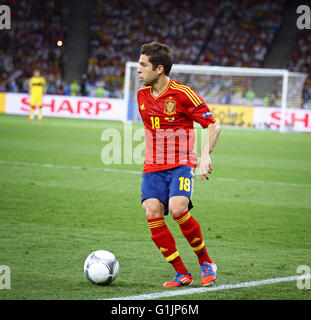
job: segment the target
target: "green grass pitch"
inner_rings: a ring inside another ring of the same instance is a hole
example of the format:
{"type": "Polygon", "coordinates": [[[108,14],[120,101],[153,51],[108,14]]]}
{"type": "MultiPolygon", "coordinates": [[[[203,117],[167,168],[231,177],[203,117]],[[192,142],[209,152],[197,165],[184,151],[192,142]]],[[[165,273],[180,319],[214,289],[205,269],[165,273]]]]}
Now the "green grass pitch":
{"type": "MultiPolygon", "coordinates": [[[[102,299],[166,291],[160,285],[174,275],[174,270],[164,259],[153,244],[144,213],[140,205],[140,190],[141,174],[124,171],[142,171],[142,165],[104,165],[101,160],[101,152],[106,143],[100,139],[104,130],[112,128],[123,131],[123,123],[103,121],[45,118],[43,123],[29,122],[22,116],[0,115],[0,265],[9,265],[11,272],[11,289],[0,289],[0,299],[102,299]],[[120,263],[120,276],[108,287],[92,285],[83,275],[83,263],[89,253],[99,249],[109,250],[116,255],[120,263]]],[[[192,214],[200,223],[209,254],[218,265],[218,279],[216,285],[230,284],[298,275],[296,269],[301,265],[311,266],[311,134],[285,133],[249,130],[223,129],[217,146],[212,156],[213,170],[210,181],[201,182],[197,177],[193,198],[194,206],[192,214]]],[[[297,288],[296,281],[268,285],[179,296],[171,299],[307,299],[311,299],[311,290],[297,288]]],[[[187,267],[194,276],[194,287],[200,287],[200,269],[196,257],[170,215],[166,221],[176,239],[177,247],[187,267]]],[[[134,124],[135,129],[142,124],[134,124]]]]}

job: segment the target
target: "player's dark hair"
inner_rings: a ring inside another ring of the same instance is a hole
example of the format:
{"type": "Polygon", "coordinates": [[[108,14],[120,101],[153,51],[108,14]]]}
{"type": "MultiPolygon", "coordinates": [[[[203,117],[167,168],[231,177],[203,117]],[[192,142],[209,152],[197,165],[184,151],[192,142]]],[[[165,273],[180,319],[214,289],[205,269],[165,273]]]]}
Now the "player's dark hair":
{"type": "Polygon", "coordinates": [[[173,55],[170,49],[167,45],[156,42],[151,42],[145,44],[141,46],[140,52],[141,56],[143,54],[148,56],[149,57],[149,61],[151,62],[153,66],[153,70],[154,70],[160,65],[164,66],[164,71],[165,75],[169,75],[170,72],[173,64],[173,55]]]}

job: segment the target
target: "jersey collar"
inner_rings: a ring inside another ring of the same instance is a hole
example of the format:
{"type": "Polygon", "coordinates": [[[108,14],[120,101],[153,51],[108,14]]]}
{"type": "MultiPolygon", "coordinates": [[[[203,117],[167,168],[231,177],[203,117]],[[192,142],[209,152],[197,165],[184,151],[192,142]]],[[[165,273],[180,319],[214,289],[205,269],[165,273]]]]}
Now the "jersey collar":
{"type": "Polygon", "coordinates": [[[170,87],[172,82],[172,79],[170,79],[170,80],[167,87],[166,88],[160,95],[156,96],[153,95],[152,90],[152,85],[150,88],[150,94],[154,99],[155,100],[159,98],[165,94],[170,87]]]}

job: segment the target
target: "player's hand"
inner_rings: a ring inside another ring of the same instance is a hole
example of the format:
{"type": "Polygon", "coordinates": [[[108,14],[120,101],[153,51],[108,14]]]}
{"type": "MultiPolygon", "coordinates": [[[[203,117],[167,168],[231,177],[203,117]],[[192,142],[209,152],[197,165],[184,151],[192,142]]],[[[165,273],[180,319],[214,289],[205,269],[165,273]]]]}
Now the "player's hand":
{"type": "Polygon", "coordinates": [[[211,160],[209,155],[205,157],[201,157],[201,159],[199,169],[201,180],[202,181],[204,181],[204,177],[207,181],[209,178],[208,174],[211,174],[212,170],[211,160]]]}

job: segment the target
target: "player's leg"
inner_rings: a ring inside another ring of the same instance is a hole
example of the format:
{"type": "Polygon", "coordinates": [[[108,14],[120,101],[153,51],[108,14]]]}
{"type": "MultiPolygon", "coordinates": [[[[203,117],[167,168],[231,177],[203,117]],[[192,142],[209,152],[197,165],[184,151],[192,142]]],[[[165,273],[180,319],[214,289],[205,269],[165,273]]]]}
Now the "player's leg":
{"type": "Polygon", "coordinates": [[[156,173],[148,173],[143,175],[142,186],[142,206],[145,210],[148,223],[151,233],[151,238],[168,263],[172,265],[176,271],[176,275],[173,281],[170,281],[163,284],[166,287],[175,287],[192,284],[192,277],[184,265],[182,260],[176,247],[175,239],[174,238],[164,221],[164,215],[167,211],[167,197],[168,191],[164,180],[156,173]]]}
{"type": "Polygon", "coordinates": [[[34,114],[35,106],[32,105],[30,110],[30,114],[28,118],[29,121],[32,121],[34,117],[34,114]]]}
{"type": "Polygon", "coordinates": [[[38,121],[40,121],[41,123],[42,119],[42,103],[43,105],[42,97],[38,97],[38,108],[39,106],[38,121]]]}
{"type": "Polygon", "coordinates": [[[202,276],[201,281],[204,286],[216,280],[217,276],[216,272],[217,268],[213,261],[208,255],[199,224],[190,213],[190,209],[192,208],[191,198],[192,190],[194,186],[193,181],[194,178],[190,168],[186,166],[182,166],[176,170],[170,186],[170,190],[169,209],[174,219],[178,224],[183,234],[197,256],[201,269],[202,276]]]}
{"type": "Polygon", "coordinates": [[[31,96],[30,101],[30,114],[28,118],[29,121],[32,121],[34,117],[35,105],[35,100],[33,96],[31,96]]]}
{"type": "Polygon", "coordinates": [[[164,283],[163,286],[168,287],[176,287],[184,285],[192,284],[193,280],[187,269],[184,265],[182,260],[176,247],[175,239],[174,238],[164,221],[164,213],[165,209],[162,202],[155,198],[150,198],[143,201],[142,205],[145,211],[151,233],[151,238],[164,257],[174,268],[176,272],[175,278],[171,281],[164,283]]]}
{"type": "Polygon", "coordinates": [[[38,121],[42,122],[42,106],[39,106],[38,120],[38,121]]]}
{"type": "Polygon", "coordinates": [[[169,201],[169,209],[174,219],[178,224],[183,234],[188,241],[198,258],[199,262],[201,266],[206,262],[212,263],[212,259],[208,256],[207,252],[201,231],[200,225],[191,214],[188,208],[189,202],[189,198],[182,196],[172,196],[169,201]]]}

